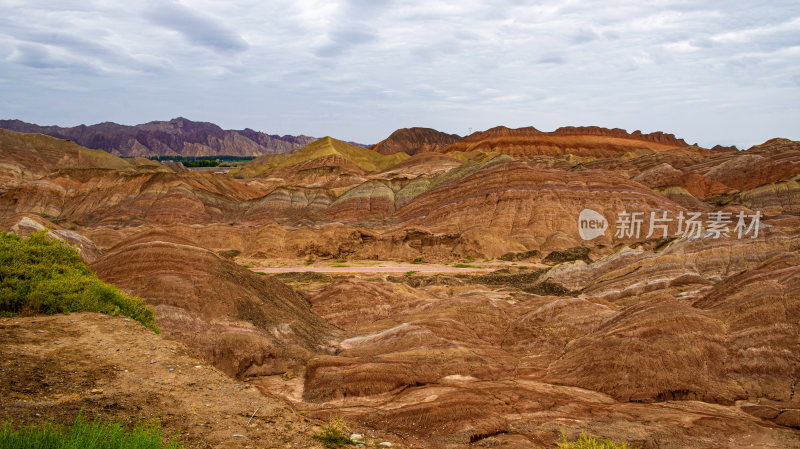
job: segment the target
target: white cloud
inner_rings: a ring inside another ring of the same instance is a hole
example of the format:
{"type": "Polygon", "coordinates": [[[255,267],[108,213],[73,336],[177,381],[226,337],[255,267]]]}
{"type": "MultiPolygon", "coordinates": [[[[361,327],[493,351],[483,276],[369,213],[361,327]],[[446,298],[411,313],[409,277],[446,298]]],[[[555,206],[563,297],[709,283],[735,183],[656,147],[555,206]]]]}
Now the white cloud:
{"type": "Polygon", "coordinates": [[[227,23],[223,16],[215,17],[202,12],[172,0],[166,0],[151,4],[144,13],[145,18],[155,24],[177,32],[184,36],[189,43],[209,48],[221,53],[230,52],[238,52],[246,50],[248,46],[247,42],[227,23]]]}
{"type": "Polygon", "coordinates": [[[135,123],[181,115],[234,128],[251,128],[282,133],[326,134],[374,143],[399,127],[421,125],[461,134],[499,124],[550,129],[564,125],[594,124],[647,131],[662,130],[711,146],[716,143],[750,145],[776,135],[798,138],[800,6],[796,1],[772,1],[768,7],[756,1],[708,2],[658,0],[649,4],[618,1],[394,1],[240,0],[223,2],[202,0],[128,2],[112,1],[0,1],[0,96],[9,100],[0,105],[0,117],[66,125],[107,120],[135,123]],[[755,121],[748,110],[755,101],[760,117],[755,121]]]}

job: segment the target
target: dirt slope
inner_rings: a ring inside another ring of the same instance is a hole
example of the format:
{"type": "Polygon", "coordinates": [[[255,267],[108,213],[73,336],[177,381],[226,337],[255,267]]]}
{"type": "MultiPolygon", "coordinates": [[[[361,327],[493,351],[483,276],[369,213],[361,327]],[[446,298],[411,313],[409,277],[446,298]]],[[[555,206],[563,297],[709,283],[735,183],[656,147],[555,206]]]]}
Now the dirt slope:
{"type": "Polygon", "coordinates": [[[311,436],[315,430],[315,424],[298,414],[283,402],[263,395],[247,384],[234,381],[193,354],[181,343],[161,335],[157,335],[135,322],[125,318],[91,313],[0,320],[0,417],[24,421],[38,415],[64,420],[72,419],[82,408],[85,413],[129,419],[160,417],[168,436],[180,435],[181,442],[188,448],[300,447],[322,447],[311,436]]]}

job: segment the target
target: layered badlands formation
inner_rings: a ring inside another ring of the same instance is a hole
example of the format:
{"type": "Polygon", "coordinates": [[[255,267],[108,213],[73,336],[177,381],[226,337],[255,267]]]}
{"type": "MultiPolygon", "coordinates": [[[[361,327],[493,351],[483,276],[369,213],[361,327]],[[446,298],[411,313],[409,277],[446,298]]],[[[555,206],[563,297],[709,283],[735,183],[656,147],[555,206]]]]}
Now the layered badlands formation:
{"type": "Polygon", "coordinates": [[[247,379],[268,395],[281,396],[318,419],[341,413],[356,429],[386,429],[412,447],[550,447],[563,428],[571,436],[582,430],[650,448],[800,447],[800,400],[796,389],[800,368],[800,187],[800,143],[778,138],[742,152],[708,150],[689,145],[674,136],[592,128],[562,128],[552,133],[496,128],[461,139],[422,129],[400,130],[371,151],[325,137],[292,154],[262,157],[229,175],[172,172],[169,167],[89,153],[75,145],[39,135],[0,134],[0,225],[21,234],[44,226],[79,249],[100,277],[153,304],[159,326],[229,375],[247,379]],[[618,217],[626,210],[677,214],[694,212],[763,213],[758,235],[693,239],[679,236],[673,222],[668,235],[614,237],[618,217]],[[413,260],[420,257],[429,262],[463,262],[499,268],[496,273],[480,275],[306,275],[259,276],[238,265],[244,263],[301,265],[303,259],[413,260]],[[587,207],[607,217],[609,228],[605,235],[583,242],[576,218],[587,207]]]}
{"type": "Polygon", "coordinates": [[[161,232],[141,233],[108,250],[90,266],[104,281],[114,284],[131,295],[145,297],[156,310],[158,327],[184,342],[229,375],[239,377],[280,374],[303,365],[314,353],[331,351],[335,331],[309,309],[308,304],[283,284],[269,277],[259,276],[236,264],[176,236],[161,232]]]}
{"type": "Polygon", "coordinates": [[[619,156],[628,152],[646,150],[658,152],[687,146],[686,142],[670,134],[659,133],[643,134],[639,131],[630,134],[623,130],[594,127],[563,127],[551,132],[542,132],[532,127],[513,129],[500,126],[481,132],[476,132],[443,149],[444,152],[461,151],[495,151],[518,157],[524,157],[536,155],[549,155],[554,156],[569,155],[594,158],[619,156]]]}

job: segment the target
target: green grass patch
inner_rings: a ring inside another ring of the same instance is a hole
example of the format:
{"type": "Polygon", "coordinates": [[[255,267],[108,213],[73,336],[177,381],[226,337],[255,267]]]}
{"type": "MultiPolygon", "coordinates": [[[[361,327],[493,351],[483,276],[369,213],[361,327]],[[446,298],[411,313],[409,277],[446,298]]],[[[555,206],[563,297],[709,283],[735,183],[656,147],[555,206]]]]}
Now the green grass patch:
{"type": "Polygon", "coordinates": [[[24,239],[14,234],[0,232],[0,316],[13,316],[19,314],[50,314],[88,311],[102,313],[114,316],[122,314],[157,332],[152,309],[146,305],[142,299],[128,296],[113,286],[102,282],[81,259],[77,251],[57,240],[48,240],[46,231],[40,231],[24,239]]]}
{"type": "Polygon", "coordinates": [[[640,449],[631,447],[626,443],[620,443],[614,442],[608,439],[602,439],[591,436],[587,436],[584,430],[576,441],[568,441],[566,434],[562,429],[562,442],[557,442],[556,447],[560,449],[640,449]]]}
{"type": "Polygon", "coordinates": [[[316,260],[311,259],[308,259],[304,261],[304,265],[307,266],[311,265],[316,262],[314,261],[316,260]]]}
{"type": "Polygon", "coordinates": [[[466,256],[463,260],[466,262],[473,262],[475,259],[471,256],[466,256]]]}
{"type": "Polygon", "coordinates": [[[337,259],[333,261],[336,263],[345,263],[348,261],[345,259],[337,259]]]}
{"type": "Polygon", "coordinates": [[[79,414],[73,422],[67,425],[61,425],[50,421],[36,424],[32,423],[16,427],[12,421],[6,421],[0,428],[0,447],[7,449],[123,449],[182,449],[176,439],[165,441],[158,421],[140,422],[131,430],[127,430],[126,426],[120,421],[96,419],[89,421],[79,414]]]}
{"type": "Polygon", "coordinates": [[[458,268],[484,268],[480,266],[466,264],[460,263],[456,264],[454,264],[453,267],[458,268]]]}
{"type": "Polygon", "coordinates": [[[381,264],[381,262],[371,262],[359,261],[355,261],[357,262],[353,262],[353,264],[360,265],[376,266],[381,264]]]}
{"type": "Polygon", "coordinates": [[[335,264],[329,265],[332,267],[350,267],[350,265],[346,264],[337,263],[335,264]]]}
{"type": "Polygon", "coordinates": [[[250,264],[244,264],[241,266],[248,269],[254,267],[250,264]]]}
{"type": "Polygon", "coordinates": [[[322,442],[323,446],[328,449],[334,449],[346,445],[353,445],[357,443],[349,438],[349,431],[346,426],[342,421],[341,417],[337,417],[331,419],[325,428],[319,433],[313,435],[314,438],[322,442]]]}
{"type": "Polygon", "coordinates": [[[525,266],[519,266],[518,269],[521,270],[526,270],[530,268],[526,266],[525,266]]]}
{"type": "Polygon", "coordinates": [[[416,273],[418,273],[418,271],[415,271],[411,270],[413,271],[408,271],[404,274],[406,274],[406,276],[411,276],[415,274],[416,273]]]}
{"type": "Polygon", "coordinates": [[[412,262],[412,264],[423,264],[424,262],[424,258],[422,257],[416,257],[412,262]]]}

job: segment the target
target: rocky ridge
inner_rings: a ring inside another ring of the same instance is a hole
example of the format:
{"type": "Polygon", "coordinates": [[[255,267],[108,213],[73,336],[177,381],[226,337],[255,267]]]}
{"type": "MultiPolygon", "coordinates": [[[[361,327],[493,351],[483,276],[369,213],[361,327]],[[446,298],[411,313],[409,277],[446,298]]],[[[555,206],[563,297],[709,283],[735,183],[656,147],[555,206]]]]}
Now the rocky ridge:
{"type": "Polygon", "coordinates": [[[61,139],[68,139],[84,147],[102,150],[119,156],[134,157],[167,156],[203,156],[222,155],[253,156],[294,151],[314,141],[312,136],[270,135],[249,129],[239,130],[224,130],[215,124],[204,122],[196,122],[180,117],[167,121],[156,121],[133,126],[124,125],[108,122],[89,126],[83,125],[67,128],[55,126],[41,126],[16,120],[0,120],[0,128],[18,132],[43,134],[61,139]]]}

